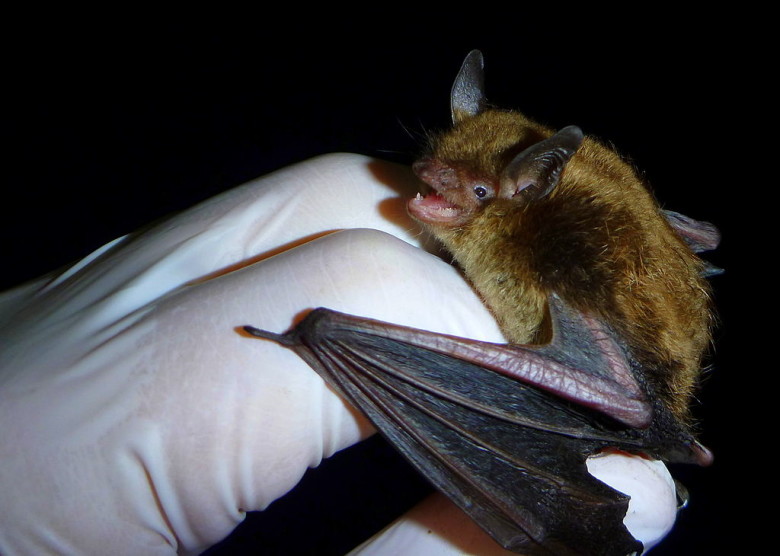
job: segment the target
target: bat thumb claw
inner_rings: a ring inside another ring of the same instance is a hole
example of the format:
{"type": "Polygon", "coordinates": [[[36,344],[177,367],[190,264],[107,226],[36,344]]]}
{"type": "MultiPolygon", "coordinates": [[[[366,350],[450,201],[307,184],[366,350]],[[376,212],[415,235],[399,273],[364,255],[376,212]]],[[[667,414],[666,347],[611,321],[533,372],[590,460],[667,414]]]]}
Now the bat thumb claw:
{"type": "Polygon", "coordinates": [[[295,339],[291,338],[289,333],[283,334],[279,334],[254,327],[250,325],[245,325],[239,328],[251,336],[259,338],[273,341],[286,346],[290,346],[296,344],[295,339]]]}

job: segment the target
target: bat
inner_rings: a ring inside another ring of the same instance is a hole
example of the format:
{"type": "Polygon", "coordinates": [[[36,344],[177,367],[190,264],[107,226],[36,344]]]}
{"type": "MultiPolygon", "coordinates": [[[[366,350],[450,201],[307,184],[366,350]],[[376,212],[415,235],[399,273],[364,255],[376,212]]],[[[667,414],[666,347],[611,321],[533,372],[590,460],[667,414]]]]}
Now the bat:
{"type": "Polygon", "coordinates": [[[451,91],[452,129],[434,138],[427,153],[412,168],[429,191],[408,202],[409,213],[446,247],[499,323],[510,344],[493,344],[404,327],[318,308],[287,333],[277,334],[245,325],[244,331],[292,349],[354,406],[423,474],[505,548],[526,554],[626,554],[643,550],[622,523],[630,499],[589,475],[584,460],[605,450],[621,450],[673,462],[709,465],[713,455],[693,437],[689,407],[711,333],[712,313],[706,277],[720,272],[695,254],[717,247],[719,235],[713,225],[660,209],[635,170],[616,153],[571,125],[556,132],[516,112],[490,107],[485,99],[482,54],[473,50],[464,62],[451,91]]]}

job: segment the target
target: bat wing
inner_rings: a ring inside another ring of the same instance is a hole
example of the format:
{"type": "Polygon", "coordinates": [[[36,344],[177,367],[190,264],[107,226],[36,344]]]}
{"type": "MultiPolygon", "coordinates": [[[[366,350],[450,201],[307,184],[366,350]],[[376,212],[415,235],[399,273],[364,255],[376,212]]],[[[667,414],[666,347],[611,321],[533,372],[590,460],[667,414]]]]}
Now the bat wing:
{"type": "Polygon", "coordinates": [[[551,304],[555,340],[544,346],[512,346],[480,342],[398,326],[321,309],[314,310],[293,331],[280,335],[245,326],[250,334],[282,343],[294,350],[331,385],[361,411],[416,468],[506,548],[530,554],[626,554],[643,549],[622,524],[630,499],[589,475],[584,461],[588,456],[609,447],[667,455],[677,460],[695,460],[701,449],[670,416],[659,413],[633,375],[629,358],[603,325],[570,309],[554,295],[551,304]]]}

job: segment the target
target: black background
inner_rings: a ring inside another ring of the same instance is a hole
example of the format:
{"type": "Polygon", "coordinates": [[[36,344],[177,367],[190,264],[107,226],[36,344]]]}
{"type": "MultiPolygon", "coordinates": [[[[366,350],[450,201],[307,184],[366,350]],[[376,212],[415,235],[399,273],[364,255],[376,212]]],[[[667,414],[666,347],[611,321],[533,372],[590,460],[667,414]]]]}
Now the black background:
{"type": "MultiPolygon", "coordinates": [[[[21,23],[5,37],[4,61],[3,264],[0,287],[6,288],[82,257],[109,240],[276,168],[326,152],[349,151],[408,163],[422,147],[424,130],[445,129],[449,120],[448,91],[464,55],[474,47],[485,54],[488,99],[496,105],[518,109],[556,128],[575,123],[589,133],[611,142],[641,169],[664,207],[716,223],[724,235],[720,249],[706,257],[727,272],[714,280],[720,320],[711,371],[707,372],[696,413],[701,421],[701,440],[717,454],[712,468],[674,468],[691,493],[691,501],[670,537],[653,554],[706,554],[757,536],[747,485],[756,478],[738,473],[738,463],[753,454],[757,442],[740,433],[752,393],[743,373],[756,371],[737,354],[756,323],[737,296],[748,262],[737,261],[751,241],[744,231],[749,219],[738,194],[749,185],[736,167],[749,155],[744,137],[751,86],[749,46],[733,47],[731,18],[661,22],[639,31],[633,23],[558,28],[549,13],[533,34],[507,14],[506,21],[477,30],[467,14],[397,26],[378,15],[361,22],[342,18],[340,24],[303,25],[296,19],[261,19],[238,13],[228,25],[151,25],[102,16],[98,25],[85,20],[21,23]]],[[[307,475],[299,489],[244,525],[234,541],[212,553],[339,554],[417,500],[426,486],[377,439],[338,455],[307,475]]]]}

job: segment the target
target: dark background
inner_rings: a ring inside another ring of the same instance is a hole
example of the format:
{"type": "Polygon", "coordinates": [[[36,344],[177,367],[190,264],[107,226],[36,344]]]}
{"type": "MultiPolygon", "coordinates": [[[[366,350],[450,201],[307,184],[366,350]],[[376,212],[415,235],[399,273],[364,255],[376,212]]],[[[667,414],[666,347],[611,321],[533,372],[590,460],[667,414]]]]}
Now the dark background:
{"type": "MultiPolygon", "coordinates": [[[[670,537],[653,554],[707,554],[756,536],[749,481],[737,467],[759,443],[740,433],[752,394],[742,373],[755,371],[737,355],[755,323],[737,296],[748,262],[736,262],[751,241],[743,231],[750,219],[737,194],[749,185],[737,168],[749,155],[743,135],[751,88],[755,86],[749,75],[750,47],[729,41],[732,20],[694,20],[653,25],[644,31],[609,24],[604,29],[548,27],[533,34],[511,23],[474,32],[463,13],[458,27],[448,20],[381,30],[358,23],[302,27],[287,20],[254,20],[238,15],[230,25],[206,26],[129,24],[125,21],[25,23],[4,38],[2,128],[4,139],[2,231],[4,258],[0,287],[9,287],[79,258],[107,241],[269,171],[329,151],[352,151],[408,163],[422,147],[424,130],[444,129],[449,123],[448,91],[464,55],[474,47],[485,53],[488,99],[498,106],[516,108],[556,128],[572,123],[613,144],[642,170],[663,206],[718,225],[724,235],[721,248],[706,257],[727,272],[713,280],[721,323],[716,334],[716,348],[700,394],[701,440],[717,454],[712,468],[674,468],[691,493],[691,501],[670,537]]],[[[419,499],[426,487],[382,442],[376,439],[339,454],[308,474],[300,488],[261,515],[253,515],[234,540],[212,554],[340,554],[419,499]]]]}

